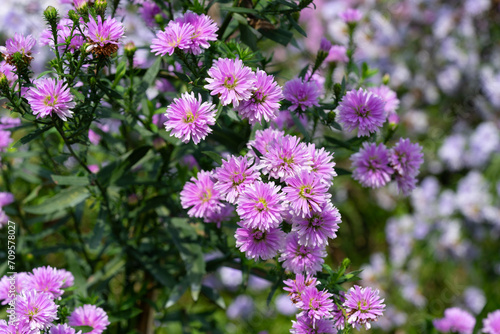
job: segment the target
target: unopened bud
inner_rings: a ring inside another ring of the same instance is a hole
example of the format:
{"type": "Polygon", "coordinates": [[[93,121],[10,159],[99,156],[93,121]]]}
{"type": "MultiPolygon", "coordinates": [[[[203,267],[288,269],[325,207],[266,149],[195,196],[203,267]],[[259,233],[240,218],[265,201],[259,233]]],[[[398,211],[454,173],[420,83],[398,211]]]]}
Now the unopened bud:
{"type": "Polygon", "coordinates": [[[69,20],[70,19],[76,24],[78,24],[80,17],[77,12],[74,11],[74,10],[69,10],[68,13],[69,20]]]}
{"type": "Polygon", "coordinates": [[[382,79],[382,83],[385,85],[388,85],[390,80],[390,76],[389,74],[385,74],[382,79]]]}
{"type": "Polygon", "coordinates": [[[105,0],[96,0],[94,6],[95,9],[97,14],[104,17],[107,6],[107,1],[105,0]]]}
{"type": "Polygon", "coordinates": [[[127,58],[133,58],[134,55],[137,49],[134,42],[132,41],[128,42],[124,45],[124,51],[127,58]]]}
{"type": "Polygon", "coordinates": [[[397,113],[393,112],[389,114],[387,119],[389,124],[392,129],[396,129],[396,128],[400,121],[400,119],[397,113]]]}
{"type": "Polygon", "coordinates": [[[328,53],[330,50],[332,46],[332,44],[329,40],[324,37],[322,37],[320,43],[320,50],[326,53],[328,53]]]}
{"type": "Polygon", "coordinates": [[[9,89],[9,84],[8,79],[4,73],[0,72],[0,92],[4,93],[3,92],[9,89]]]}
{"type": "Polygon", "coordinates": [[[46,20],[50,25],[52,27],[58,26],[57,25],[59,16],[57,10],[52,6],[48,6],[43,13],[46,20]]]}
{"type": "Polygon", "coordinates": [[[334,90],[334,94],[337,99],[340,99],[341,95],[342,87],[339,83],[335,83],[333,88],[334,90]]]}

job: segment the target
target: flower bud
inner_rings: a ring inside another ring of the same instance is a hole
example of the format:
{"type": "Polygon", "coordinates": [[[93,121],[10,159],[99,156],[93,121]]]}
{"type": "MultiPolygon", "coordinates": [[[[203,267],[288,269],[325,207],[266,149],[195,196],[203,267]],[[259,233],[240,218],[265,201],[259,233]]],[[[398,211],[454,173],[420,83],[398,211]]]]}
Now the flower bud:
{"type": "Polygon", "coordinates": [[[8,79],[4,73],[0,72],[0,91],[2,94],[9,89],[9,84],[8,79]]]}
{"type": "Polygon", "coordinates": [[[59,17],[58,14],[57,9],[52,6],[48,6],[43,13],[46,20],[49,24],[52,27],[56,27],[58,22],[59,17]]]}
{"type": "Polygon", "coordinates": [[[104,17],[107,6],[107,1],[105,0],[96,0],[94,6],[95,9],[97,14],[104,17]]]}
{"type": "Polygon", "coordinates": [[[137,49],[134,42],[132,41],[128,42],[124,45],[124,52],[127,58],[133,58],[134,55],[137,49]]]}
{"type": "Polygon", "coordinates": [[[329,52],[332,46],[332,44],[329,40],[324,37],[322,37],[320,43],[320,51],[327,53],[329,52]]]}
{"type": "Polygon", "coordinates": [[[389,74],[385,74],[382,79],[382,83],[385,85],[388,85],[390,80],[390,76],[389,74]]]}

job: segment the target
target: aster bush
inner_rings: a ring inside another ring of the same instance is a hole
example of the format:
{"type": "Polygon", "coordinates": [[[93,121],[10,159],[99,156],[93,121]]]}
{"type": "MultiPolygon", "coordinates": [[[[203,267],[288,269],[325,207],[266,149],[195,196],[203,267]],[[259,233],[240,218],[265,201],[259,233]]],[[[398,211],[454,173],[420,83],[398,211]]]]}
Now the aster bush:
{"type": "MultiPolygon", "coordinates": [[[[453,265],[438,267],[453,258],[465,263],[469,255],[485,266],[481,254],[496,254],[500,212],[498,208],[500,135],[497,118],[491,117],[473,130],[465,126],[455,126],[450,137],[439,139],[445,149],[431,149],[424,132],[412,131],[418,122],[404,119],[414,98],[393,70],[367,54],[371,41],[367,33],[379,16],[352,4],[308,0],[234,1],[161,1],[61,0],[59,6],[41,8],[39,29],[8,31],[0,48],[0,93],[3,103],[0,125],[0,237],[7,241],[9,220],[15,222],[16,252],[0,248],[0,259],[16,258],[14,269],[0,266],[0,304],[7,308],[14,304],[19,323],[0,320],[0,333],[265,333],[348,333],[362,329],[456,332],[500,333],[497,292],[488,297],[488,304],[475,307],[473,315],[451,299],[425,310],[424,284],[438,292],[443,283],[440,276],[431,274],[424,264],[440,272],[453,265]],[[397,320],[418,307],[418,328],[397,320]],[[336,13],[328,32],[318,25],[329,10],[336,13]],[[440,190],[440,183],[456,185],[456,190],[440,190]],[[446,167],[462,174],[448,174],[446,167]],[[464,241],[467,228],[471,241],[464,241]]],[[[475,269],[486,281],[495,267],[488,265],[486,270],[475,269]]],[[[412,12],[411,1],[403,1],[401,12],[412,12]]],[[[445,83],[441,82],[441,90],[451,92],[445,83]]]]}

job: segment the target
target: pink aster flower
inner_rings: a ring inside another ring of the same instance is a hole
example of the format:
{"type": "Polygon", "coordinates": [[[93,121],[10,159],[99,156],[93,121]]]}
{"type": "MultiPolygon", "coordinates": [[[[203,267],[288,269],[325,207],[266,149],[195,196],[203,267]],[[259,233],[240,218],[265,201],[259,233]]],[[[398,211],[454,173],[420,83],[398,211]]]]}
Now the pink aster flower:
{"type": "Polygon", "coordinates": [[[260,258],[263,260],[267,260],[276,256],[283,243],[285,233],[278,228],[271,228],[266,231],[262,231],[258,229],[248,227],[247,225],[242,222],[237,224],[241,227],[237,229],[235,234],[236,242],[236,247],[246,254],[246,258],[258,260],[260,258]]]}
{"type": "Polygon", "coordinates": [[[333,179],[337,174],[334,168],[336,162],[333,162],[333,158],[332,153],[328,152],[322,146],[320,149],[316,149],[315,145],[311,143],[312,144],[308,144],[308,148],[312,163],[311,167],[311,171],[325,183],[329,186],[333,184],[333,179]]]}
{"type": "Polygon", "coordinates": [[[301,299],[297,305],[302,311],[298,316],[306,316],[311,319],[313,319],[313,323],[314,322],[322,318],[330,318],[334,303],[331,298],[332,294],[327,292],[326,290],[320,291],[314,286],[307,286],[303,291],[301,295],[301,299]]]}
{"type": "Polygon", "coordinates": [[[108,321],[108,317],[106,313],[102,308],[87,304],[80,307],[76,308],[68,318],[68,322],[70,326],[89,326],[94,329],[86,334],[101,334],[107,327],[111,323],[108,321]]]}
{"type": "Polygon", "coordinates": [[[74,285],[74,277],[72,273],[64,269],[59,269],[57,270],[61,281],[62,281],[62,285],[61,288],[66,288],[70,287],[74,285]]]}
{"type": "Polygon", "coordinates": [[[487,315],[487,318],[483,319],[483,327],[482,331],[483,333],[494,334],[500,334],[500,310],[495,310],[497,311],[492,312],[487,315]]]}
{"type": "Polygon", "coordinates": [[[24,36],[20,34],[15,33],[14,38],[7,39],[5,46],[0,47],[0,53],[2,53],[6,62],[14,66],[13,59],[13,55],[18,52],[22,57],[25,62],[29,64],[33,58],[31,55],[32,53],[32,48],[35,46],[36,42],[32,35],[24,36]]]}
{"type": "Polygon", "coordinates": [[[291,80],[286,83],[283,90],[283,94],[285,99],[291,102],[290,110],[293,111],[299,109],[299,111],[304,111],[308,108],[315,106],[319,106],[318,100],[321,93],[318,89],[316,82],[310,81],[304,81],[300,78],[296,78],[291,80]]]}
{"type": "Polygon", "coordinates": [[[73,118],[73,113],[70,109],[74,108],[76,104],[75,103],[68,87],[63,86],[63,82],[50,78],[40,78],[35,83],[35,87],[31,87],[27,92],[26,97],[33,111],[33,114],[37,116],[37,118],[50,116],[54,113],[61,119],[66,122],[68,118],[73,118]]]}
{"type": "Polygon", "coordinates": [[[0,319],[0,334],[39,334],[40,332],[39,330],[33,329],[30,328],[29,323],[25,322],[18,321],[10,324],[6,321],[2,319],[1,321],[0,319]]]}
{"type": "Polygon", "coordinates": [[[306,316],[298,316],[296,321],[292,321],[292,327],[290,330],[290,334],[334,334],[338,332],[335,329],[332,321],[328,319],[318,319],[314,321],[310,318],[306,316]]]}
{"type": "Polygon", "coordinates": [[[120,41],[124,36],[124,27],[120,22],[113,18],[109,17],[103,22],[100,15],[97,16],[98,20],[96,21],[90,14],[86,34],[87,40],[90,45],[87,49],[87,52],[93,51],[91,52],[97,55],[109,56],[117,51],[120,41]]]}
{"type": "Polygon", "coordinates": [[[264,154],[261,158],[262,174],[269,174],[270,177],[283,181],[299,172],[301,169],[311,169],[312,161],[306,144],[300,142],[299,138],[295,136],[285,136],[270,145],[267,153],[260,152],[264,154]]]}
{"type": "Polygon", "coordinates": [[[0,152],[4,152],[6,148],[8,148],[13,141],[13,140],[11,137],[11,133],[8,131],[6,131],[0,130],[0,152]]]}
{"type": "Polygon", "coordinates": [[[395,92],[385,85],[380,85],[382,86],[368,88],[368,91],[372,93],[381,98],[384,102],[384,109],[386,117],[388,117],[396,112],[400,102],[395,92]]]}
{"type": "Polygon", "coordinates": [[[325,61],[330,62],[335,62],[344,63],[348,62],[347,50],[346,47],[339,45],[333,45],[330,49],[328,56],[326,57],[325,61]]]}
{"type": "Polygon", "coordinates": [[[308,274],[307,276],[303,275],[299,273],[300,274],[296,274],[295,280],[289,279],[282,282],[286,285],[283,289],[289,292],[290,300],[295,304],[299,303],[301,299],[301,295],[305,288],[309,286],[315,286],[320,284],[314,276],[308,274]]]}
{"type": "Polygon", "coordinates": [[[0,207],[6,206],[9,205],[14,202],[15,199],[13,194],[9,192],[0,192],[0,207]]]}
{"type": "Polygon", "coordinates": [[[238,107],[235,108],[243,119],[248,118],[251,125],[258,123],[260,124],[263,117],[267,123],[277,118],[280,107],[279,103],[283,96],[281,87],[274,81],[274,77],[261,70],[258,70],[255,76],[256,80],[254,89],[252,92],[252,96],[247,100],[240,103],[238,107]]]}
{"type": "Polygon", "coordinates": [[[345,296],[345,301],[343,305],[347,315],[347,322],[354,327],[359,328],[363,325],[369,330],[371,327],[371,322],[375,321],[380,317],[381,317],[385,308],[384,299],[380,298],[378,290],[374,290],[370,287],[363,288],[357,285],[349,289],[345,296]]]}
{"type": "MultiPolygon", "coordinates": [[[[52,326],[49,333],[52,334],[77,334],[75,330],[66,324],[57,324],[59,325],[52,326]]],[[[81,334],[81,331],[79,331],[78,334],[81,334]]]]}
{"type": "MultiPolygon", "coordinates": [[[[345,326],[345,317],[342,308],[338,306],[334,303],[332,312],[333,321],[335,326],[337,330],[343,330],[345,326]]],[[[345,293],[341,290],[338,296],[337,295],[338,302],[342,305],[345,301],[345,293]]]]}
{"type": "Polygon", "coordinates": [[[449,308],[444,311],[444,318],[438,319],[433,320],[433,324],[436,329],[441,332],[455,332],[461,334],[472,334],[475,326],[476,321],[474,317],[468,312],[456,307],[452,307],[454,308],[449,308]]]}
{"type": "Polygon", "coordinates": [[[373,93],[367,92],[361,88],[358,90],[352,90],[347,93],[339,104],[338,111],[338,116],[339,122],[343,124],[349,132],[358,128],[358,137],[366,136],[377,131],[382,126],[385,121],[384,101],[373,93]]]}
{"type": "Polygon", "coordinates": [[[165,123],[166,129],[167,131],[171,130],[171,135],[182,140],[186,144],[191,138],[196,145],[212,131],[210,127],[215,124],[215,120],[216,108],[214,104],[207,102],[202,102],[201,95],[198,94],[198,98],[196,98],[193,92],[189,93],[185,92],[180,98],[176,98],[168,107],[165,115],[168,119],[165,123]]]}
{"type": "Polygon", "coordinates": [[[396,173],[396,179],[399,190],[405,195],[407,195],[416,187],[416,178],[419,173],[420,166],[423,162],[423,158],[422,147],[416,143],[411,143],[409,139],[400,138],[397,144],[391,149],[389,157],[390,162],[396,173]]]}
{"type": "Polygon", "coordinates": [[[248,184],[240,195],[237,201],[237,212],[240,217],[249,228],[256,228],[264,231],[273,228],[278,227],[282,220],[282,214],[285,208],[282,202],[285,200],[284,195],[280,192],[281,186],[275,186],[274,182],[265,183],[260,181],[257,181],[252,184],[248,184]]]}
{"type": "Polygon", "coordinates": [[[9,64],[5,61],[1,61],[3,62],[0,62],[0,75],[3,74],[6,78],[10,87],[12,87],[14,83],[17,79],[18,77],[15,73],[15,68],[14,66],[9,64]]]}
{"type": "Polygon", "coordinates": [[[303,169],[296,174],[286,179],[287,186],[282,189],[287,194],[286,198],[295,214],[304,217],[314,211],[320,211],[322,206],[331,196],[328,192],[328,187],[325,183],[321,182],[321,178],[317,177],[315,173],[303,169]]]}
{"type": "Polygon", "coordinates": [[[362,19],[362,14],[359,10],[350,8],[345,11],[339,14],[339,17],[346,23],[355,23],[362,19]]]}
{"type": "Polygon", "coordinates": [[[8,116],[2,116],[4,117],[0,117],[0,130],[8,129],[16,127],[20,125],[21,125],[21,119],[19,118],[15,118],[8,116]]]}
{"type": "Polygon", "coordinates": [[[220,195],[218,191],[214,189],[214,182],[212,172],[202,171],[197,174],[197,178],[192,177],[191,182],[187,182],[180,193],[181,205],[185,209],[192,207],[188,212],[189,217],[196,217],[200,218],[209,216],[212,212],[219,212],[224,205],[220,201],[220,195]]]}
{"type": "Polygon", "coordinates": [[[29,273],[29,278],[27,282],[27,289],[34,290],[40,292],[44,292],[50,294],[52,298],[59,299],[64,292],[62,289],[63,281],[60,274],[58,270],[49,266],[46,266],[33,269],[33,273],[29,273]]]}
{"type": "Polygon", "coordinates": [[[183,17],[177,19],[176,22],[191,24],[193,26],[194,30],[190,37],[191,41],[191,44],[189,49],[193,54],[197,55],[202,53],[202,49],[206,49],[210,47],[210,41],[214,41],[217,40],[217,35],[218,27],[216,23],[208,16],[204,14],[199,15],[188,10],[183,17]]]}
{"type": "Polygon", "coordinates": [[[327,255],[324,247],[318,246],[308,246],[300,245],[298,241],[298,234],[291,232],[293,233],[288,234],[286,241],[285,246],[279,259],[279,261],[283,262],[283,267],[287,270],[297,274],[303,273],[314,274],[317,272],[322,270],[322,265],[324,262],[323,258],[327,255]]]}
{"type": "MultiPolygon", "coordinates": [[[[61,44],[64,43],[65,45],[58,46],[59,52],[65,52],[66,50],[72,53],[80,49],[84,42],[84,38],[78,33],[78,29],[73,30],[73,21],[70,19],[61,19],[57,26],[57,44],[61,44]],[[66,44],[69,38],[69,42],[66,46],[66,44]]],[[[48,42],[53,46],[53,41],[52,43],[48,42]]]]}
{"type": "Polygon", "coordinates": [[[352,175],[353,179],[357,180],[365,187],[378,188],[383,186],[390,181],[391,175],[393,173],[393,169],[389,165],[389,152],[383,143],[378,144],[365,142],[359,152],[352,155],[350,159],[351,159],[354,170],[352,175]]]}
{"type": "Polygon", "coordinates": [[[205,80],[209,83],[203,87],[209,90],[211,95],[219,95],[222,105],[227,105],[231,103],[237,108],[240,102],[248,100],[252,97],[252,93],[255,87],[256,77],[254,72],[248,67],[243,65],[243,62],[239,59],[235,59],[219,58],[208,71],[209,77],[205,80]]]}
{"type": "Polygon", "coordinates": [[[20,321],[29,325],[30,329],[35,330],[44,330],[50,328],[54,320],[57,320],[57,310],[58,306],[54,302],[50,293],[41,293],[34,290],[26,290],[16,297],[16,314],[20,321]]]}
{"type": "Polygon", "coordinates": [[[237,157],[231,156],[226,160],[222,160],[222,166],[217,168],[215,172],[215,175],[218,180],[213,188],[218,191],[223,199],[230,203],[234,204],[238,198],[239,194],[249,185],[254,183],[260,177],[260,173],[252,165],[252,160],[244,156],[237,157]]]}
{"type": "MultiPolygon", "coordinates": [[[[264,130],[257,130],[255,134],[255,139],[248,142],[247,146],[249,150],[249,155],[256,158],[256,163],[260,163],[260,159],[252,148],[252,147],[262,154],[266,154],[271,146],[276,142],[285,136],[284,131],[269,128],[264,130]]],[[[261,168],[258,165],[257,168],[261,168]]]]}
{"type": "Polygon", "coordinates": [[[323,246],[328,244],[328,240],[329,238],[333,239],[337,237],[336,232],[338,231],[341,218],[337,209],[332,205],[330,201],[326,201],[321,207],[320,211],[313,211],[304,217],[296,216],[294,217],[292,231],[297,233],[299,239],[299,243],[306,246],[323,246]]]}
{"type": "Polygon", "coordinates": [[[177,22],[170,21],[167,27],[162,31],[157,32],[156,37],[152,40],[151,47],[151,51],[155,53],[155,55],[159,55],[163,56],[167,54],[172,55],[176,49],[185,50],[190,48],[192,44],[191,37],[194,33],[194,27],[190,24],[185,24],[177,22]]]}
{"type": "Polygon", "coordinates": [[[221,227],[222,222],[227,221],[228,221],[233,217],[234,211],[234,207],[231,205],[227,205],[223,207],[222,207],[220,211],[216,212],[210,212],[207,214],[209,215],[204,217],[204,222],[207,223],[215,223],[218,229],[219,228],[221,227]]]}
{"type": "Polygon", "coordinates": [[[14,280],[15,287],[15,291],[18,295],[25,290],[27,286],[28,275],[24,272],[20,272],[12,276],[6,276],[8,275],[3,276],[0,280],[0,297],[1,305],[6,305],[12,300],[10,290],[12,280],[14,280]]]}

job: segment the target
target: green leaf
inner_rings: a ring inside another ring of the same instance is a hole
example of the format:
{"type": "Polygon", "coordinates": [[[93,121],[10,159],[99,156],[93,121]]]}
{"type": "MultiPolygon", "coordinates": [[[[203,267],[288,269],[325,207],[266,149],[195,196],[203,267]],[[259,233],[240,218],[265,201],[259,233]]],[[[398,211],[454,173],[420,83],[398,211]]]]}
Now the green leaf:
{"type": "Polygon", "coordinates": [[[336,167],[335,166],[335,170],[339,176],[342,175],[350,175],[353,173],[350,171],[342,168],[336,167]]]}
{"type": "Polygon", "coordinates": [[[256,51],[257,49],[257,38],[256,36],[248,25],[245,25],[240,23],[239,25],[240,35],[241,41],[248,46],[251,50],[256,51]]]}
{"type": "Polygon", "coordinates": [[[203,285],[201,289],[201,291],[206,297],[212,301],[218,306],[223,309],[226,309],[226,305],[224,300],[220,294],[214,289],[203,285]]]}
{"type": "Polygon", "coordinates": [[[151,148],[151,146],[142,146],[140,147],[128,152],[122,156],[117,160],[109,164],[103,168],[97,173],[97,177],[103,185],[108,185],[113,184],[123,176],[137,163],[146,155],[151,148]]]}
{"type": "Polygon", "coordinates": [[[206,155],[212,159],[217,163],[220,165],[222,165],[222,157],[218,154],[216,152],[210,151],[202,151],[202,153],[206,155]]]}
{"type": "Polygon", "coordinates": [[[351,145],[350,145],[346,142],[333,137],[327,136],[323,137],[329,142],[333,144],[334,147],[339,147],[346,148],[346,149],[354,151],[352,147],[351,149],[351,145]]]}
{"type": "Polygon", "coordinates": [[[258,30],[263,36],[280,44],[286,46],[289,44],[292,39],[293,35],[293,33],[289,31],[282,29],[265,29],[263,28],[258,30]]]}
{"type": "Polygon", "coordinates": [[[53,124],[48,124],[43,127],[36,130],[37,131],[32,132],[27,135],[23,137],[12,146],[14,147],[18,147],[22,145],[26,144],[37,138],[42,134],[47,131],[53,128],[53,124]]]}
{"type": "Polygon", "coordinates": [[[51,177],[55,184],[62,185],[63,185],[84,186],[89,185],[89,181],[88,177],[72,176],[52,175],[51,176],[51,177]]]}
{"type": "Polygon", "coordinates": [[[42,204],[34,206],[30,206],[23,208],[26,212],[39,215],[53,213],[71,207],[73,207],[80,203],[86,199],[90,196],[88,189],[84,187],[78,186],[74,186],[63,190],[54,196],[46,200],[42,204]]]}
{"type": "Polygon", "coordinates": [[[120,80],[125,74],[127,69],[127,64],[125,61],[121,61],[116,68],[115,79],[112,86],[113,88],[116,87],[120,80]]]}
{"type": "Polygon", "coordinates": [[[231,12],[236,13],[243,13],[247,14],[258,15],[259,13],[258,11],[252,8],[238,7],[220,6],[220,10],[223,11],[231,12]]]}
{"type": "Polygon", "coordinates": [[[88,333],[92,331],[93,329],[93,327],[89,326],[76,326],[72,327],[78,332],[78,331],[82,331],[82,333],[88,333]]]}
{"type": "Polygon", "coordinates": [[[184,280],[177,284],[176,284],[174,288],[173,288],[168,300],[165,306],[165,308],[167,308],[173,305],[183,296],[187,289],[190,283],[186,280],[184,280]]]}
{"type": "Polygon", "coordinates": [[[296,31],[300,33],[302,35],[307,38],[307,34],[306,33],[295,20],[290,14],[287,14],[287,17],[289,21],[296,31]]]}
{"type": "Polygon", "coordinates": [[[146,72],[143,78],[143,82],[145,82],[149,88],[154,82],[160,69],[161,61],[161,57],[157,57],[156,61],[151,66],[146,72]]]}

